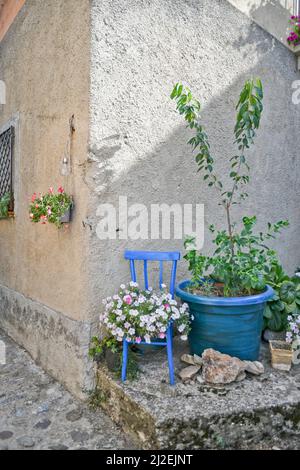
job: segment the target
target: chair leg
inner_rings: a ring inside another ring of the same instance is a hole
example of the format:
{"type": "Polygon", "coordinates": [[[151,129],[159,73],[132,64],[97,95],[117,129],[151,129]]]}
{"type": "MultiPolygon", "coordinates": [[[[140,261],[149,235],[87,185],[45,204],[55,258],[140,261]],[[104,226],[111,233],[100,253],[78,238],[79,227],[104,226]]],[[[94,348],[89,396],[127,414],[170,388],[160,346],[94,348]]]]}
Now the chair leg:
{"type": "Polygon", "coordinates": [[[122,372],[121,379],[123,382],[126,381],[127,364],[128,356],[128,343],[124,338],[123,342],[123,346],[122,363],[122,372]]]}
{"type": "Polygon", "coordinates": [[[167,351],[168,359],[169,371],[170,383],[171,385],[175,385],[175,381],[174,372],[172,344],[173,340],[173,333],[172,335],[173,330],[172,325],[170,325],[167,331],[167,351]]]}

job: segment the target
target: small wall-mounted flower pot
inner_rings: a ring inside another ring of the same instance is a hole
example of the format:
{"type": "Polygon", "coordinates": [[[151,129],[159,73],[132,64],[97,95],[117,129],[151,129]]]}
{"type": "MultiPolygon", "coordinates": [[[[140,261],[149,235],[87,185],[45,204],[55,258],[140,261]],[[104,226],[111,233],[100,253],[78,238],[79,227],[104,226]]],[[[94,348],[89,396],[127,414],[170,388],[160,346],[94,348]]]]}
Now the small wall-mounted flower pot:
{"type": "Polygon", "coordinates": [[[60,222],[63,223],[69,223],[71,220],[71,207],[69,207],[69,208],[65,213],[60,219],[60,222]]]}
{"type": "Polygon", "coordinates": [[[271,363],[273,368],[284,371],[288,371],[291,369],[293,354],[292,346],[284,341],[274,340],[270,340],[269,344],[271,355],[271,363]]]}

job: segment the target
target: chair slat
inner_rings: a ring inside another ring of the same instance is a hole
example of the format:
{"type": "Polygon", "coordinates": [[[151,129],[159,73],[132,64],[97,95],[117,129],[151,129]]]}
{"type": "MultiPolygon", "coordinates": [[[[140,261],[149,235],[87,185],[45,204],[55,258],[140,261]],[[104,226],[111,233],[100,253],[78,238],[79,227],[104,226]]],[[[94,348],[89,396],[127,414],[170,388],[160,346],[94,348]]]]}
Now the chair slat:
{"type": "Polygon", "coordinates": [[[149,286],[148,281],[148,277],[147,264],[147,260],[144,260],[144,281],[145,289],[147,290],[149,286]]]}
{"type": "Polygon", "coordinates": [[[180,258],[180,252],[166,252],[144,251],[136,251],[126,250],[124,254],[124,258],[130,260],[139,260],[164,261],[168,261],[179,260],[180,258]]]}
{"type": "Polygon", "coordinates": [[[160,259],[159,266],[160,264],[159,269],[159,286],[161,289],[163,282],[163,261],[161,260],[160,259]]]}
{"type": "Polygon", "coordinates": [[[130,264],[131,278],[133,282],[136,282],[136,274],[134,260],[132,259],[130,259],[130,264]]]}
{"type": "Polygon", "coordinates": [[[177,269],[177,261],[173,261],[171,274],[170,287],[170,292],[173,298],[174,298],[175,290],[176,271],[177,269]]]}

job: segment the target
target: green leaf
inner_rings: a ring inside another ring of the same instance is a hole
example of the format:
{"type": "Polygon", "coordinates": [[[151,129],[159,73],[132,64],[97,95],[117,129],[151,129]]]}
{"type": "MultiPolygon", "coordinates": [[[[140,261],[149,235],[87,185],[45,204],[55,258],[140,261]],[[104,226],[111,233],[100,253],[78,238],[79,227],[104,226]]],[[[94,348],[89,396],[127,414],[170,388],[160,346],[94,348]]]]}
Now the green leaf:
{"type": "Polygon", "coordinates": [[[282,284],[279,291],[279,295],[281,299],[282,300],[288,304],[290,304],[294,302],[296,297],[296,290],[294,282],[286,281],[282,283],[282,284]]]}
{"type": "Polygon", "coordinates": [[[273,313],[269,305],[267,304],[264,311],[264,317],[268,319],[271,319],[273,315],[273,313]]]}
{"type": "Polygon", "coordinates": [[[272,317],[268,320],[268,328],[269,328],[273,331],[280,331],[283,327],[282,317],[280,312],[273,312],[273,313],[272,317]]]}

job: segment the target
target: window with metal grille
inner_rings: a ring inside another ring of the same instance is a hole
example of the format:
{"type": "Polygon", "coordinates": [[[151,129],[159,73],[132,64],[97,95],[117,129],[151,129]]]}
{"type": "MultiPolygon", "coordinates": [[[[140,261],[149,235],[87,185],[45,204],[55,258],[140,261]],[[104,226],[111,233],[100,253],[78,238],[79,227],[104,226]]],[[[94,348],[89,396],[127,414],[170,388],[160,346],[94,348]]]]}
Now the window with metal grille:
{"type": "Polygon", "coordinates": [[[12,166],[13,153],[14,133],[14,127],[12,126],[0,134],[0,198],[6,194],[10,194],[10,199],[9,210],[13,212],[14,206],[13,189],[12,166]]]}

